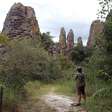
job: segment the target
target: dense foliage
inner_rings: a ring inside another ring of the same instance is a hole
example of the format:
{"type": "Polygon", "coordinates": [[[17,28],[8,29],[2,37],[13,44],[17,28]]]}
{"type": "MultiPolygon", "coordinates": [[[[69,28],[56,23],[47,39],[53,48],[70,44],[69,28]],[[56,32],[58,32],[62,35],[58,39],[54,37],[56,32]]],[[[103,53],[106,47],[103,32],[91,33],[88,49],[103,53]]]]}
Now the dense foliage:
{"type": "Polygon", "coordinates": [[[48,52],[49,48],[53,45],[52,37],[53,38],[48,31],[47,33],[43,33],[41,36],[41,43],[43,48],[44,46],[45,50],[47,50],[48,52]]]}
{"type": "Polygon", "coordinates": [[[30,40],[23,40],[19,41],[17,40],[15,41],[11,41],[8,43],[9,49],[2,59],[2,63],[0,63],[0,76],[3,82],[8,86],[14,87],[19,85],[21,86],[25,84],[28,80],[39,80],[46,81],[55,80],[61,77],[60,71],[59,67],[54,63],[56,62],[52,60],[54,59],[48,55],[48,53],[42,48],[38,46],[40,45],[34,45],[32,41],[30,40]]]}
{"type": "Polygon", "coordinates": [[[112,13],[110,10],[110,12],[106,18],[106,21],[104,23],[104,30],[102,34],[98,37],[96,39],[96,45],[94,49],[93,55],[92,56],[89,60],[89,63],[85,65],[85,68],[87,76],[87,90],[89,95],[91,96],[87,103],[87,107],[90,112],[111,112],[112,110],[112,91],[112,13]]]}
{"type": "Polygon", "coordinates": [[[42,40],[40,41],[33,39],[19,39],[9,40],[6,36],[0,35],[0,43],[6,47],[5,51],[7,51],[1,56],[0,57],[0,84],[4,86],[5,87],[4,104],[8,104],[9,107],[10,103],[12,105],[15,101],[16,103],[20,100],[17,98],[22,98],[20,97],[24,95],[23,93],[25,90],[24,91],[24,86],[30,81],[36,81],[34,80],[41,81],[41,83],[51,83],[57,80],[70,80],[73,74],[74,66],[72,62],[68,60],[65,56],[61,55],[60,55],[57,57],[53,57],[50,55],[49,54],[47,50],[49,49],[50,45],[52,45],[51,37],[47,34],[43,34],[42,36],[43,36],[42,40]]]}
{"type": "Polygon", "coordinates": [[[101,19],[105,19],[107,15],[110,11],[112,7],[112,1],[110,0],[97,0],[99,1],[99,5],[100,7],[98,11],[98,18],[101,19]]]}
{"type": "Polygon", "coordinates": [[[88,62],[88,56],[89,58],[92,54],[92,49],[86,48],[88,47],[80,46],[76,46],[70,51],[69,55],[69,59],[73,61],[71,62],[74,62],[75,65],[81,65],[84,61],[88,62]]]}
{"type": "Polygon", "coordinates": [[[2,34],[0,34],[0,44],[7,44],[8,40],[9,40],[8,37],[2,34]]]}

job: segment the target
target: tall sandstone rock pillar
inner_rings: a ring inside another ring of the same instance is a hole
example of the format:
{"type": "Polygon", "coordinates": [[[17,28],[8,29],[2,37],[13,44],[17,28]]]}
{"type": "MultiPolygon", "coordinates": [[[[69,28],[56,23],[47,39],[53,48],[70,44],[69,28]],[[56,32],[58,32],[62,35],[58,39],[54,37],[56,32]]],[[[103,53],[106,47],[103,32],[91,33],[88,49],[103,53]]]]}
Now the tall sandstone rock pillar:
{"type": "Polygon", "coordinates": [[[67,50],[69,50],[73,48],[74,46],[74,34],[72,29],[71,28],[67,36],[67,50]]]}
{"type": "Polygon", "coordinates": [[[64,53],[66,49],[66,33],[64,27],[62,27],[60,31],[59,40],[59,44],[61,53],[64,53]]]}
{"type": "Polygon", "coordinates": [[[88,39],[87,46],[88,48],[92,48],[94,44],[94,41],[97,36],[103,32],[103,28],[104,28],[103,22],[99,21],[101,20],[95,20],[97,21],[93,21],[90,28],[89,38],[88,39]]]}
{"type": "Polygon", "coordinates": [[[35,12],[33,8],[28,6],[24,6],[23,4],[19,3],[15,3],[11,8],[6,17],[3,28],[2,33],[13,39],[14,38],[29,37],[35,38],[39,36],[37,35],[40,35],[40,31],[39,27],[38,22],[36,19],[35,12]]]}

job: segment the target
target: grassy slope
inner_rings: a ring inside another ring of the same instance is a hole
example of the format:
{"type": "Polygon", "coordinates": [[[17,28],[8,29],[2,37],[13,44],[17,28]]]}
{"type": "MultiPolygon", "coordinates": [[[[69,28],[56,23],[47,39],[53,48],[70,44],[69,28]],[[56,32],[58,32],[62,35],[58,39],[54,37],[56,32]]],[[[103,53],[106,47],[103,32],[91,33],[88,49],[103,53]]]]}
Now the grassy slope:
{"type": "Polygon", "coordinates": [[[58,94],[64,94],[69,96],[73,96],[75,92],[74,89],[74,82],[70,80],[71,81],[59,81],[58,83],[56,82],[57,83],[48,84],[44,84],[37,81],[33,82],[30,82],[26,84],[25,88],[26,90],[29,95],[34,97],[37,96],[35,97],[39,96],[39,97],[44,94],[46,94],[51,91],[52,91],[58,94]]]}

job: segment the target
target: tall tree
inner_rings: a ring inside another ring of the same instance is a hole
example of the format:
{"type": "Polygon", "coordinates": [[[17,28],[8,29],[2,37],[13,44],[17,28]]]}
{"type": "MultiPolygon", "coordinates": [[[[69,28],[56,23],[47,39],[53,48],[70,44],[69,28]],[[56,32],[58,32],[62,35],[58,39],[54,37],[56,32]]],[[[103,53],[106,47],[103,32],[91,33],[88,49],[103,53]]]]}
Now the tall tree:
{"type": "Polygon", "coordinates": [[[47,33],[43,33],[41,36],[41,40],[42,46],[43,47],[48,51],[51,46],[53,45],[53,41],[52,40],[53,36],[50,35],[50,32],[45,32],[47,33]]]}
{"type": "Polygon", "coordinates": [[[110,11],[112,8],[112,0],[98,0],[99,2],[100,7],[98,11],[98,19],[105,19],[107,15],[110,11]]]}

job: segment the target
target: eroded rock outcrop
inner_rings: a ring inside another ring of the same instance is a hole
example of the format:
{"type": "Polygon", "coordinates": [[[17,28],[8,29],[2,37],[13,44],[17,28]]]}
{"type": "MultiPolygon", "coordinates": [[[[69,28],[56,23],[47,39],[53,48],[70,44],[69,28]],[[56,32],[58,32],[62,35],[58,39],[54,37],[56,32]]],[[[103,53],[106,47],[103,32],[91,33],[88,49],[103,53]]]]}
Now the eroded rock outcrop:
{"type": "Polygon", "coordinates": [[[73,48],[74,46],[74,34],[72,29],[71,28],[67,36],[67,50],[69,50],[73,48]]]}
{"type": "Polygon", "coordinates": [[[35,13],[33,8],[26,6],[22,5],[24,4],[19,3],[15,3],[11,8],[7,15],[7,16],[5,20],[2,32],[4,34],[11,38],[30,37],[38,37],[36,36],[40,34],[40,32],[38,22],[36,19],[35,13]]]}
{"type": "Polygon", "coordinates": [[[60,51],[64,53],[66,48],[66,33],[64,27],[62,27],[60,31],[59,40],[60,51]]]}
{"type": "Polygon", "coordinates": [[[94,20],[92,24],[91,24],[89,36],[88,40],[87,45],[88,48],[92,48],[94,44],[95,37],[96,37],[101,33],[103,32],[103,28],[104,28],[103,22],[99,21],[101,20],[96,20],[95,22],[94,20]]]}

